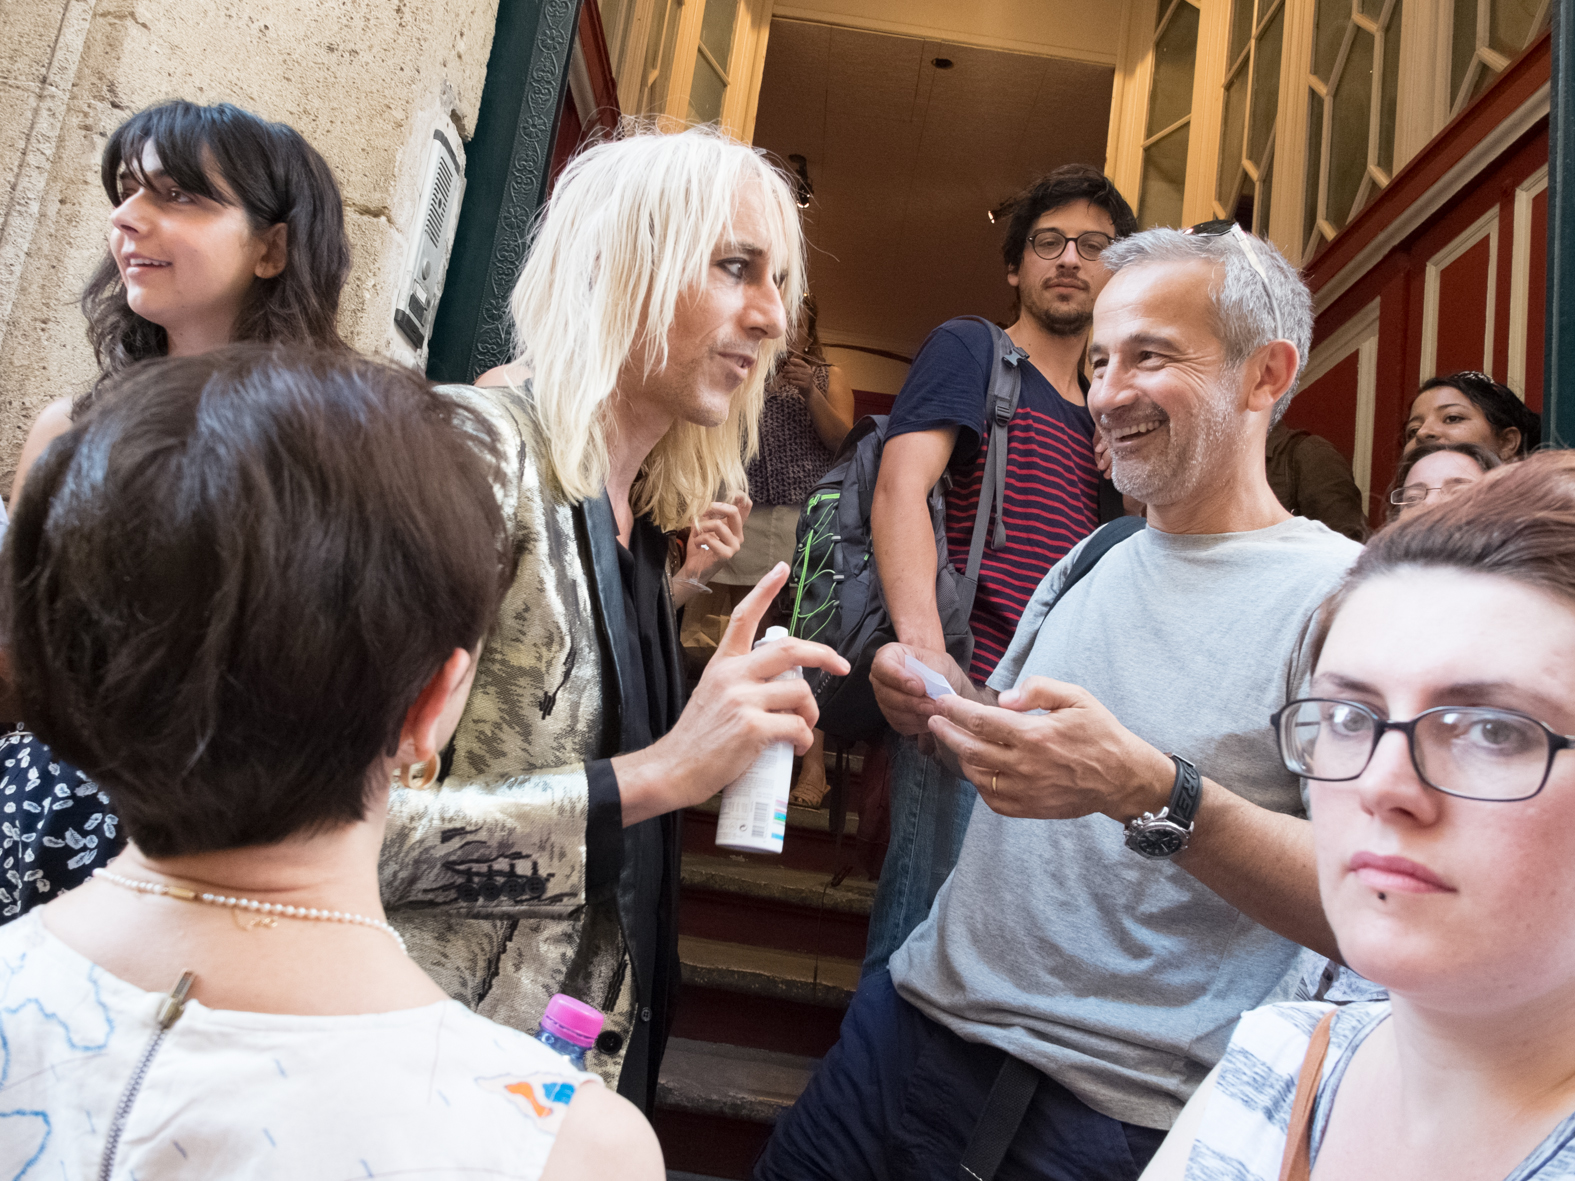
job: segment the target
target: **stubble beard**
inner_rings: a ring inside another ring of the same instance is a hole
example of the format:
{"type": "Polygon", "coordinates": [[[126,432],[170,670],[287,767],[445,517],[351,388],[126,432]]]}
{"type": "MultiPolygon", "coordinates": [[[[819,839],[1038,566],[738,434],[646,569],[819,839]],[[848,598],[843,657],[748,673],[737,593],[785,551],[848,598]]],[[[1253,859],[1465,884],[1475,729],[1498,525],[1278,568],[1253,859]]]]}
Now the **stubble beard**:
{"type": "Polygon", "coordinates": [[[1145,504],[1167,505],[1186,500],[1219,469],[1236,433],[1234,418],[1224,390],[1215,389],[1194,418],[1179,431],[1176,418],[1169,418],[1163,428],[1168,430],[1168,446],[1160,453],[1142,457],[1113,455],[1110,476],[1119,491],[1145,504]]]}
{"type": "Polygon", "coordinates": [[[1087,306],[1075,306],[1060,304],[1044,298],[1044,292],[1034,292],[1034,299],[1022,299],[1022,310],[1045,331],[1053,336],[1074,337],[1086,334],[1092,322],[1092,299],[1087,300],[1087,306]]]}

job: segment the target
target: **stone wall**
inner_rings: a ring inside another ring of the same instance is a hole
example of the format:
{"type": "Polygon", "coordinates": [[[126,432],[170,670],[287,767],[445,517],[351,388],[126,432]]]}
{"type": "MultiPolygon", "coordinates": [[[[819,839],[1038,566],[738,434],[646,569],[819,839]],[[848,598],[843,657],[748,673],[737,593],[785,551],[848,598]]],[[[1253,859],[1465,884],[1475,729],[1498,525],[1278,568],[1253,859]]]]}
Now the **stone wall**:
{"type": "Polygon", "coordinates": [[[417,213],[421,167],[433,128],[450,121],[467,140],[475,124],[499,0],[0,0],[7,52],[0,59],[0,179],[8,191],[0,237],[0,494],[8,495],[18,454],[34,417],[50,400],[82,390],[96,372],[75,298],[104,251],[110,207],[98,180],[98,158],[110,132],[131,113],[161,100],[228,101],[297,128],[329,160],[343,191],[355,263],[342,302],[341,329],[351,343],[369,353],[413,359],[392,325],[393,289],[417,213]]]}

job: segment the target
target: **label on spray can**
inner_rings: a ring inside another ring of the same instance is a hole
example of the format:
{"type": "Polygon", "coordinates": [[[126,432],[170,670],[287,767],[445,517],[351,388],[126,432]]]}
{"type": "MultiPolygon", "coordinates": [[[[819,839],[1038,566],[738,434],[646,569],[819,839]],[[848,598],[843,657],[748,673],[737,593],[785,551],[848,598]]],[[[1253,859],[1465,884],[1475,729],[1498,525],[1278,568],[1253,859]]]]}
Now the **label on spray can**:
{"type": "MultiPolygon", "coordinates": [[[[718,847],[754,852],[782,853],[794,752],[790,742],[777,742],[769,745],[740,777],[723,789],[718,819],[716,842],[718,847]]],[[[784,628],[772,626],[755,646],[786,638],[789,632],[784,628]]],[[[796,667],[774,677],[774,681],[800,679],[803,673],[796,667]]]]}

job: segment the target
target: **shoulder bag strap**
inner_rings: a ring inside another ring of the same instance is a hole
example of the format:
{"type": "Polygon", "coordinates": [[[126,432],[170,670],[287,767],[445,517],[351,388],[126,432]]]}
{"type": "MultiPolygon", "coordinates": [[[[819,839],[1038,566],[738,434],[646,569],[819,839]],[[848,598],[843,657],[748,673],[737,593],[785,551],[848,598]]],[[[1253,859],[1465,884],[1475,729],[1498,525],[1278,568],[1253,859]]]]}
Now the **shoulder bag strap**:
{"type": "Polygon", "coordinates": [[[1008,1054],[1003,1054],[1003,1062],[960,1161],[958,1181],[992,1181],[1018,1130],[1037,1089],[1040,1075],[1037,1069],[1008,1054]]]}
{"type": "Polygon", "coordinates": [[[1021,384],[1020,364],[1027,359],[1027,354],[1013,343],[999,327],[988,321],[983,321],[989,325],[996,348],[987,397],[987,426],[990,442],[980,488],[979,499],[965,574],[970,583],[976,586],[992,507],[997,508],[992,548],[1000,548],[1006,544],[1004,521],[998,507],[1004,503],[1004,489],[1008,455],[1008,428],[1020,398],[1021,384]]]}
{"type": "Polygon", "coordinates": [[[1298,1080],[1290,1116],[1279,1181],[1311,1181],[1310,1140],[1313,1111],[1324,1062],[1328,1048],[1331,1028],[1337,1009],[1331,1009],[1316,1026],[1310,1039],[1298,1080]]]}

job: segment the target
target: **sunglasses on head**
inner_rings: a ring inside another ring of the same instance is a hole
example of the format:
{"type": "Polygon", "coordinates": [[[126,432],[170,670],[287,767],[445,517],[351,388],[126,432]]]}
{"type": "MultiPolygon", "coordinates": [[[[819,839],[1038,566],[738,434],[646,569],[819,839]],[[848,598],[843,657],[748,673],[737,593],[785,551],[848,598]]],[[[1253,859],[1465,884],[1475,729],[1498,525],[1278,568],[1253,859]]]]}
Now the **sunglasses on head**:
{"type": "Polygon", "coordinates": [[[1204,222],[1181,230],[1184,234],[1208,237],[1231,237],[1262,282],[1275,322],[1276,339],[1285,339],[1279,311],[1266,271],[1257,254],[1258,242],[1234,220],[1219,219],[1204,222]]]}

